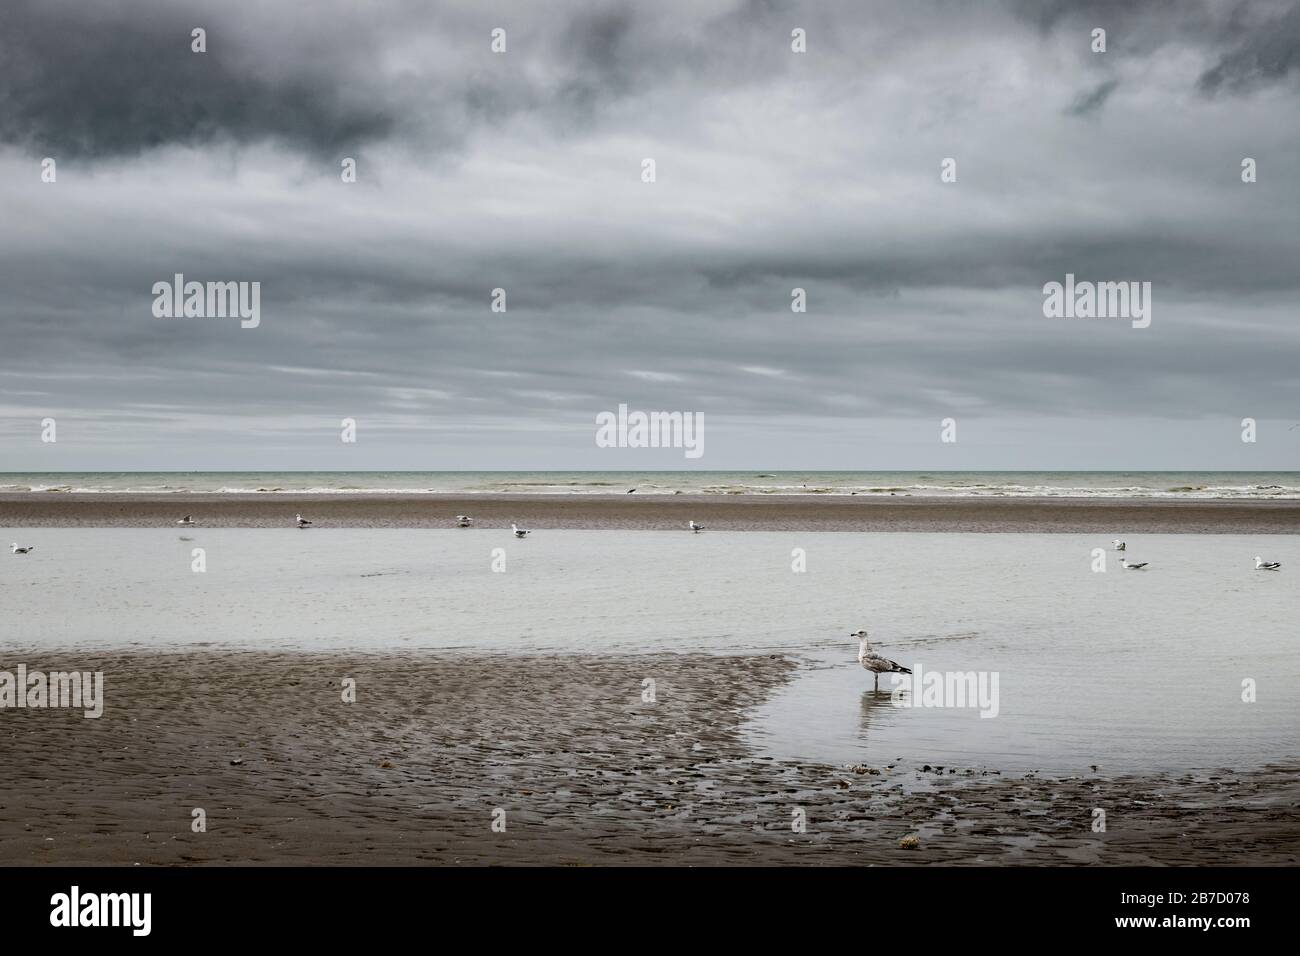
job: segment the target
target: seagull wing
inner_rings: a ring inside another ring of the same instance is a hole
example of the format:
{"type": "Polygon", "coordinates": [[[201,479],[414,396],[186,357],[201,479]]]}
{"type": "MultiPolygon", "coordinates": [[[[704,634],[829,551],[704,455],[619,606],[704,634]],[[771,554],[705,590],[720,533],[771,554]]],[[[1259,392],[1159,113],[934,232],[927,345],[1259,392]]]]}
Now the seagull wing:
{"type": "Polygon", "coordinates": [[[893,661],[873,652],[864,657],[864,661],[871,669],[883,672],[895,672],[911,674],[911,670],[893,661]]]}

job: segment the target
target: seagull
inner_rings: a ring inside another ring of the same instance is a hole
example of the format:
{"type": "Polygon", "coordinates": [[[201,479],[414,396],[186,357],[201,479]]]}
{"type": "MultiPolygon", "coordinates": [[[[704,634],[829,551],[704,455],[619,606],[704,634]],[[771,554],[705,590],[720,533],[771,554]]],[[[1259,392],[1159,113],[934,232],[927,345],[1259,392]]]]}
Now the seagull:
{"type": "Polygon", "coordinates": [[[455,517],[459,527],[470,527],[472,524],[472,517],[465,515],[459,515],[455,517]]]}
{"type": "Polygon", "coordinates": [[[912,674],[911,669],[902,666],[875,653],[870,647],[868,633],[864,628],[849,635],[859,640],[859,650],[858,659],[862,667],[875,673],[875,689],[879,691],[879,674],[884,673],[893,673],[912,674]]]}
{"type": "Polygon", "coordinates": [[[21,547],[15,542],[11,544],[11,550],[13,554],[26,554],[34,550],[34,546],[21,547]]]}
{"type": "Polygon", "coordinates": [[[705,527],[699,524],[693,520],[688,522],[689,529],[698,534],[705,527]]]}
{"type": "Polygon", "coordinates": [[[1141,570],[1148,566],[1148,562],[1133,563],[1131,565],[1127,560],[1127,558],[1121,558],[1121,567],[1126,570],[1141,570]]]}
{"type": "Polygon", "coordinates": [[[1277,571],[1280,570],[1280,562],[1264,562],[1260,556],[1255,556],[1255,570],[1277,571]]]}
{"type": "Polygon", "coordinates": [[[192,517],[193,516],[187,515],[181,519],[176,522],[177,525],[186,526],[190,526],[194,524],[192,517]]]}
{"type": "Polygon", "coordinates": [[[298,529],[302,529],[312,525],[311,521],[303,518],[301,514],[296,514],[296,521],[298,529]]]}
{"type": "Polygon", "coordinates": [[[1114,539],[1112,543],[1115,551],[1119,551],[1121,552],[1126,551],[1126,543],[1118,539],[1114,539]]]}
{"type": "Polygon", "coordinates": [[[519,529],[513,522],[511,526],[514,534],[517,538],[523,538],[531,533],[529,530],[519,529]]]}

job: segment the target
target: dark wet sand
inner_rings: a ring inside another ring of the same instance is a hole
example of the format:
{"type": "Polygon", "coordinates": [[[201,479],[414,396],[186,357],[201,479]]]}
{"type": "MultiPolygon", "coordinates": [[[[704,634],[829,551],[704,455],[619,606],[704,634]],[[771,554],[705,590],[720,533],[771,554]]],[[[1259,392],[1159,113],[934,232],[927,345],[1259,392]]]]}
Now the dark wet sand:
{"type": "Polygon", "coordinates": [[[650,495],[559,496],[551,495],[218,495],[81,494],[44,492],[0,494],[0,527],[165,527],[190,512],[200,527],[289,527],[299,511],[322,527],[451,528],[456,514],[470,514],[479,527],[503,528],[514,522],[533,528],[630,529],[680,529],[693,519],[715,530],[766,530],[959,532],[1057,532],[1120,535],[1144,533],[1300,533],[1300,501],[1037,498],[948,498],[787,495],[780,496],[650,495]]]}
{"type": "Polygon", "coordinates": [[[297,655],[209,650],[177,654],[138,652],[4,652],[0,669],[103,669],[108,707],[98,721],[60,710],[0,710],[0,864],[764,864],[1293,864],[1300,860],[1300,764],[1176,775],[1071,777],[1003,776],[964,768],[842,767],[766,759],[750,750],[738,732],[744,713],[790,677],[798,663],[781,658],[690,655],[497,657],[450,654],[397,656],[297,655]],[[357,703],[341,702],[341,678],[357,679],[357,703]],[[1107,832],[1092,833],[1093,808],[1107,810],[1107,832]],[[206,810],[207,833],[191,832],[192,810],[206,810]],[[656,680],[656,703],[642,703],[642,680],[656,680]],[[790,829],[796,807],[807,815],[806,833],[790,829]],[[505,810],[506,833],[491,830],[495,809],[505,810]]]}

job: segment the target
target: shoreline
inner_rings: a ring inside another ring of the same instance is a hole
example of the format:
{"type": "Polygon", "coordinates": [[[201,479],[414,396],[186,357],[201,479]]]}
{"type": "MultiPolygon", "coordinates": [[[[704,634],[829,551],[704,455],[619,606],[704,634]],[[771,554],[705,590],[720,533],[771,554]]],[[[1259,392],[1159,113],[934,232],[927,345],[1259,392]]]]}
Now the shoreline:
{"type": "Polygon", "coordinates": [[[833,495],[559,495],[510,493],[391,495],[280,493],[275,494],[10,492],[0,494],[0,527],[173,527],[181,514],[194,514],[196,528],[290,528],[297,511],[312,519],[317,528],[451,528],[456,514],[470,514],[479,528],[507,528],[513,521],[535,529],[681,530],[692,519],[716,531],[851,531],[1133,534],[1142,533],[1300,533],[1300,500],[1020,497],[889,497],[833,495]]]}
{"type": "Polygon", "coordinates": [[[69,710],[16,710],[0,713],[0,755],[10,769],[0,801],[0,856],[10,865],[757,865],[1292,865],[1300,860],[1299,765],[1288,759],[1253,768],[1110,776],[1103,773],[1058,777],[895,765],[848,767],[768,757],[754,752],[740,731],[747,713],[792,678],[799,664],[782,656],[650,655],[308,654],[210,650],[185,652],[113,651],[6,652],[0,667],[103,670],[106,706],[96,721],[69,710]],[[344,704],[339,689],[345,676],[356,680],[356,701],[344,704]],[[1093,810],[1107,809],[1106,832],[1092,832],[1093,810]],[[806,814],[806,831],[792,830],[792,807],[806,814]],[[646,677],[656,680],[655,702],[641,699],[646,677]],[[205,811],[206,831],[191,828],[196,808],[205,811]],[[501,812],[506,830],[490,825],[501,812]]]}

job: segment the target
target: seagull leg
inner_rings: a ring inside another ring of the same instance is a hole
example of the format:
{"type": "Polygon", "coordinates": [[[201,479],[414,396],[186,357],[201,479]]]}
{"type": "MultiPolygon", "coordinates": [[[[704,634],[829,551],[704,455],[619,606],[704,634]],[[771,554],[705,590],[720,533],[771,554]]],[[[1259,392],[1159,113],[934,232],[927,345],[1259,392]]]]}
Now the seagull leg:
{"type": "Polygon", "coordinates": [[[879,672],[875,672],[875,691],[878,692],[879,688],[879,672]]]}

